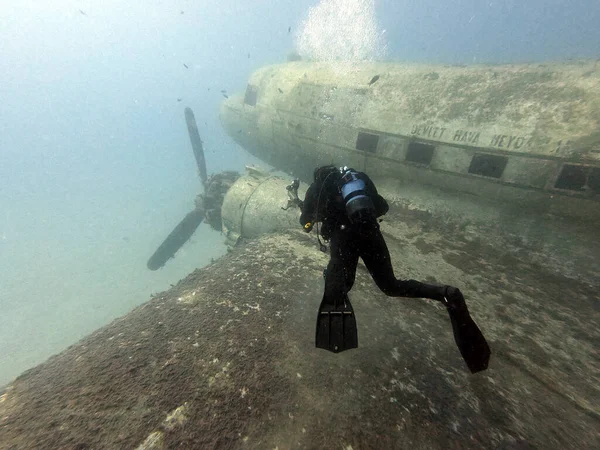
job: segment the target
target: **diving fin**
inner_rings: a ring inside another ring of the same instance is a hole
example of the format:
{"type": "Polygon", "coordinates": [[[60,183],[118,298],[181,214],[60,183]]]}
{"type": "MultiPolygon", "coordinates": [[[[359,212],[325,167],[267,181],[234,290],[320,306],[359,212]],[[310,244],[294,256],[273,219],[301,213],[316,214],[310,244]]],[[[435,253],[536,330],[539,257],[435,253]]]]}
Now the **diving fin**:
{"type": "Polygon", "coordinates": [[[487,369],[491,352],[490,348],[484,336],[470,315],[463,296],[461,292],[457,288],[451,287],[447,287],[445,293],[443,302],[447,308],[452,325],[455,341],[467,366],[473,374],[487,369]]]}
{"type": "Polygon", "coordinates": [[[323,298],[318,312],[315,344],[317,348],[321,348],[336,353],[358,347],[357,325],[353,309],[346,293],[342,300],[332,303],[323,298]]]}

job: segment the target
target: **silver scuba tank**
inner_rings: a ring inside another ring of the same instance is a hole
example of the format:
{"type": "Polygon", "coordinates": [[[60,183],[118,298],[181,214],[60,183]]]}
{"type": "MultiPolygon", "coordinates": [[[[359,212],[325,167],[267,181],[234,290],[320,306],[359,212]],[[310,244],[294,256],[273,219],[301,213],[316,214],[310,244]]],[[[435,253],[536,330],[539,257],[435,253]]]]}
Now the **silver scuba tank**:
{"type": "Polygon", "coordinates": [[[375,208],[372,199],[366,193],[366,185],[364,180],[360,179],[355,171],[347,167],[342,167],[340,170],[342,177],[340,183],[340,191],[344,200],[347,214],[351,222],[360,222],[367,219],[371,219],[375,217],[375,208]]]}

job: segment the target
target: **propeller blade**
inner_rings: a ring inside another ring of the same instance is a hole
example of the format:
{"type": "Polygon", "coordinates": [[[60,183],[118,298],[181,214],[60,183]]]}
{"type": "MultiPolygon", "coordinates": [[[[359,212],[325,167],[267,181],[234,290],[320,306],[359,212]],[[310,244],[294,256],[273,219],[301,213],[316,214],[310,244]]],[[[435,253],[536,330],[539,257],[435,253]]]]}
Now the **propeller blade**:
{"type": "Polygon", "coordinates": [[[202,140],[200,138],[197,125],[193,111],[188,106],[185,110],[185,115],[189,136],[199,171],[200,177],[204,188],[206,188],[207,180],[207,172],[202,140]]]}
{"type": "Polygon", "coordinates": [[[174,257],[175,254],[192,235],[203,220],[205,215],[203,209],[195,209],[187,214],[173,230],[150,258],[147,263],[148,270],[156,270],[162,267],[170,258],[174,257]]]}

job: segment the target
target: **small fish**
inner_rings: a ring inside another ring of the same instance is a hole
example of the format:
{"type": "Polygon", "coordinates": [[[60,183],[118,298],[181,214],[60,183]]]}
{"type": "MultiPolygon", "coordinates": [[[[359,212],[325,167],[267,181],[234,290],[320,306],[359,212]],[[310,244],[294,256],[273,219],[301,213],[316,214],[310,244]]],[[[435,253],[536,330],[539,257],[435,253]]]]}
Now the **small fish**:
{"type": "Polygon", "coordinates": [[[292,32],[291,31],[291,26],[289,26],[288,29],[288,33],[292,32]]]}
{"type": "Polygon", "coordinates": [[[250,53],[247,54],[248,59],[250,59],[250,53]]]}
{"type": "Polygon", "coordinates": [[[222,92],[223,97],[228,98],[229,98],[227,94],[223,93],[222,92]]]}
{"type": "Polygon", "coordinates": [[[281,88],[278,88],[278,90],[280,93],[284,93],[283,92],[281,88]]]}
{"type": "Polygon", "coordinates": [[[206,89],[209,91],[212,89],[210,87],[206,89]]]}
{"type": "Polygon", "coordinates": [[[220,92],[224,94],[228,91],[225,90],[221,90],[220,92]]]}
{"type": "Polygon", "coordinates": [[[86,16],[88,15],[83,11],[84,10],[79,9],[80,14],[86,16]]]}
{"type": "Polygon", "coordinates": [[[184,62],[183,66],[187,69],[189,68],[184,62]]]}
{"type": "Polygon", "coordinates": [[[376,75],[370,80],[369,85],[371,85],[377,81],[378,79],[379,81],[380,75],[376,75]]]}
{"type": "Polygon", "coordinates": [[[184,13],[183,9],[182,11],[181,9],[180,14],[183,15],[184,13]]]}
{"type": "Polygon", "coordinates": [[[182,100],[182,98],[177,98],[177,102],[181,102],[182,100]]]}

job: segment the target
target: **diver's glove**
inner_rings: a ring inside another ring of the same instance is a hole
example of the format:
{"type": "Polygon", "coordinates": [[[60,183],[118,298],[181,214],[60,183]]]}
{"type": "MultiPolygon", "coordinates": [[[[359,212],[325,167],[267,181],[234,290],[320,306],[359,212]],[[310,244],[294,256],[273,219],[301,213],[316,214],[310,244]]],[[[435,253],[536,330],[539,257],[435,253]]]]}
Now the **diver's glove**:
{"type": "Polygon", "coordinates": [[[308,233],[313,229],[313,223],[311,222],[309,222],[304,225],[304,231],[308,233]]]}

